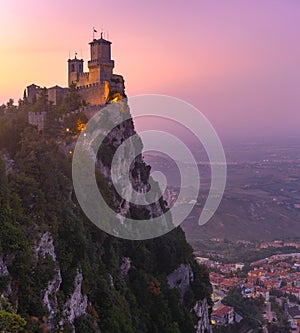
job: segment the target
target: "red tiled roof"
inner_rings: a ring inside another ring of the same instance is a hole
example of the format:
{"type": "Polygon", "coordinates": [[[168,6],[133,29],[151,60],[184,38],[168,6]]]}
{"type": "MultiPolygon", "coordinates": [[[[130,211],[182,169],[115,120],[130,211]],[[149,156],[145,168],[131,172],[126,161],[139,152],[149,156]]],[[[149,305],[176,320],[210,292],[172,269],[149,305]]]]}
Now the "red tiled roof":
{"type": "Polygon", "coordinates": [[[221,306],[214,311],[213,311],[211,315],[214,316],[220,317],[224,317],[225,315],[231,313],[229,312],[233,311],[233,307],[224,305],[221,305],[221,306]]]}

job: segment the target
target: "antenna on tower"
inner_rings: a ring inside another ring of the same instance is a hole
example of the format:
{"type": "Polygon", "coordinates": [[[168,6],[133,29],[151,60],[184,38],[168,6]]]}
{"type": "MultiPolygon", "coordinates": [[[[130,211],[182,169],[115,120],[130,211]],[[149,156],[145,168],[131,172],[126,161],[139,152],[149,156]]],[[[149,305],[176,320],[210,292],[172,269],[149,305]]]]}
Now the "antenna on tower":
{"type": "Polygon", "coordinates": [[[103,37],[103,28],[101,28],[101,40],[103,37]]]}

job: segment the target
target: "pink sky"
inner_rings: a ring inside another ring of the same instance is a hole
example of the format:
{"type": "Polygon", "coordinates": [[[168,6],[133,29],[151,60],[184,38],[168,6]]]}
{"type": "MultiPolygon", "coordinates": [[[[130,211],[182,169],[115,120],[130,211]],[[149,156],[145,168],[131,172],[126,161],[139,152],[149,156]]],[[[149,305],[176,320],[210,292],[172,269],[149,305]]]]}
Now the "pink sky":
{"type": "Polygon", "coordinates": [[[72,0],[58,1],[22,0],[8,1],[0,0],[2,9],[0,13],[1,28],[0,33],[0,103],[4,103],[11,97],[17,101],[22,96],[24,88],[32,82],[42,86],[67,85],[67,61],[69,50],[72,56],[76,50],[87,62],[89,55],[88,43],[92,38],[92,26],[109,33],[109,38],[112,42],[112,53],[116,64],[115,73],[124,75],[126,82],[126,91],[128,95],[151,93],[167,94],[181,98],[193,104],[207,116],[221,136],[257,137],[274,136],[293,136],[298,134],[300,122],[300,45],[299,41],[300,21],[300,2],[296,0],[228,0],[224,1],[210,0],[140,1],[136,0],[120,1],[87,0],[82,2],[72,0]]]}

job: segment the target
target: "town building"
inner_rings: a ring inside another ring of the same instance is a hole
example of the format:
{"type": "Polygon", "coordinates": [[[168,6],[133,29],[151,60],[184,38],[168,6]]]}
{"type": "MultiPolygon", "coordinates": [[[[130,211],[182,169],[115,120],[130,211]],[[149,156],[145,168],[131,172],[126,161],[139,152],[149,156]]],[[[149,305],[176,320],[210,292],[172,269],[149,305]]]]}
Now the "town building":
{"type": "Polygon", "coordinates": [[[213,325],[225,326],[230,324],[234,323],[235,319],[234,308],[230,306],[222,305],[219,308],[212,312],[211,317],[211,321],[213,325]]]}

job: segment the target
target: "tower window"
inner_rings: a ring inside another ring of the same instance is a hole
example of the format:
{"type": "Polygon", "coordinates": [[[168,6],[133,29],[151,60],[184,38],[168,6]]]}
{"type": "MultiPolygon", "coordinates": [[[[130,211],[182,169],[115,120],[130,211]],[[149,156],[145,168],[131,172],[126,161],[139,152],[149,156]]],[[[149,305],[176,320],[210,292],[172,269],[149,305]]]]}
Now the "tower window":
{"type": "Polygon", "coordinates": [[[74,72],[75,71],[75,67],[73,63],[71,66],[71,72],[74,72]]]}

